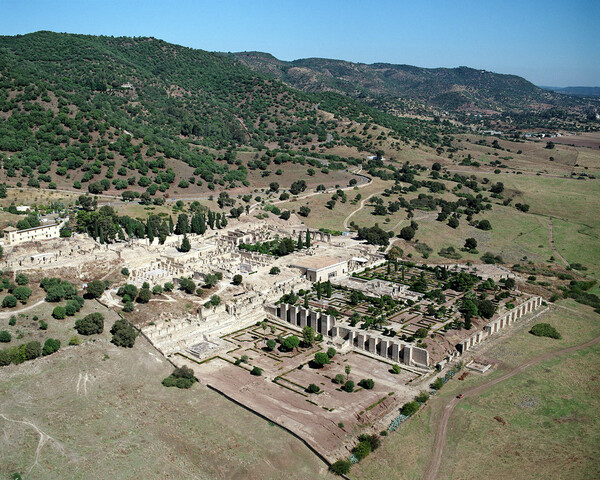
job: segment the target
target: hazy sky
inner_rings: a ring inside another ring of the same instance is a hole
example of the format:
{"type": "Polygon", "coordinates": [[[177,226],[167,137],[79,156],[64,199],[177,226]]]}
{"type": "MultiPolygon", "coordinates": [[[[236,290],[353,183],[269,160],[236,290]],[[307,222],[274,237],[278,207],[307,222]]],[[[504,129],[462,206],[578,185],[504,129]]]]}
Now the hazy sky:
{"type": "Polygon", "coordinates": [[[40,30],[103,35],[152,36],[177,44],[213,51],[241,51],[256,50],[268,52],[283,60],[311,57],[333,58],[365,63],[384,62],[430,67],[454,67],[463,65],[503,73],[518,74],[539,85],[564,86],[600,86],[600,0],[543,1],[539,0],[477,0],[473,1],[449,0],[319,0],[259,0],[205,1],[201,0],[77,1],[0,0],[0,35],[22,34],[40,30]]]}

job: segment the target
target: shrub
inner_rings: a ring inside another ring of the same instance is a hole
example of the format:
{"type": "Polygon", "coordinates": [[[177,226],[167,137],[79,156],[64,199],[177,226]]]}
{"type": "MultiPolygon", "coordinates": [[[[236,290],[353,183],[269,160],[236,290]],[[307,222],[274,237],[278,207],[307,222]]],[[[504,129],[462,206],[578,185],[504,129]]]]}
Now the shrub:
{"type": "Polygon", "coordinates": [[[69,345],[73,346],[82,344],[81,343],[81,339],[80,338],[76,336],[72,336],[69,341],[69,345]]]}
{"type": "Polygon", "coordinates": [[[328,353],[319,352],[317,353],[316,353],[314,358],[314,362],[319,369],[325,365],[330,363],[330,357],[326,354],[328,353]]]}
{"type": "Polygon", "coordinates": [[[312,384],[312,383],[307,387],[306,391],[309,393],[317,393],[321,390],[320,389],[316,384],[312,384]]]}
{"type": "Polygon", "coordinates": [[[86,315],[84,318],[80,319],[75,322],[75,328],[80,335],[86,335],[99,334],[103,332],[104,326],[104,318],[102,314],[96,312],[91,314],[86,315]]]}
{"type": "Polygon", "coordinates": [[[12,308],[16,306],[18,301],[17,302],[17,298],[12,295],[8,295],[6,296],[5,296],[2,302],[2,307],[5,308],[12,308]]]}
{"type": "Polygon", "coordinates": [[[234,275],[234,276],[232,281],[233,285],[241,285],[243,280],[243,279],[242,275],[238,274],[234,275]]]}
{"type": "Polygon", "coordinates": [[[11,326],[15,326],[16,324],[16,315],[15,317],[14,315],[10,317],[9,321],[9,325],[11,326]]]}
{"type": "Polygon", "coordinates": [[[334,473],[338,475],[345,475],[350,472],[351,466],[352,465],[350,461],[341,459],[335,462],[330,466],[330,470],[334,473]]]}
{"type": "Polygon", "coordinates": [[[124,303],[123,310],[125,312],[131,312],[134,310],[134,306],[133,302],[129,301],[124,303]]]}
{"type": "Polygon", "coordinates": [[[61,345],[60,341],[55,339],[49,338],[45,341],[42,351],[42,354],[45,356],[49,355],[59,350],[61,345]]]}
{"type": "Polygon", "coordinates": [[[261,376],[262,374],[262,369],[259,369],[261,368],[254,366],[250,373],[255,376],[261,376]]]}
{"type": "Polygon", "coordinates": [[[16,275],[16,283],[19,285],[23,286],[28,284],[29,282],[29,278],[25,275],[21,273],[20,273],[16,275]]]}
{"type": "Polygon", "coordinates": [[[152,292],[154,295],[158,295],[162,294],[163,290],[163,287],[159,285],[155,285],[152,290],[152,292]]]}
{"type": "Polygon", "coordinates": [[[165,292],[171,292],[173,290],[174,286],[175,285],[171,282],[166,282],[163,287],[165,292]]]}
{"type": "Polygon", "coordinates": [[[429,398],[429,394],[426,392],[422,392],[416,397],[416,401],[420,403],[425,403],[429,398]]]}
{"type": "Polygon", "coordinates": [[[41,355],[42,351],[42,347],[40,343],[36,341],[31,341],[20,347],[24,347],[23,352],[24,350],[25,360],[31,360],[37,358],[41,355]]]}
{"type": "Polygon", "coordinates": [[[43,320],[40,320],[39,323],[39,328],[42,330],[47,330],[48,326],[48,323],[43,320]]]}
{"type": "Polygon", "coordinates": [[[415,413],[419,410],[420,405],[416,401],[412,401],[403,405],[401,409],[401,414],[407,416],[409,416],[415,413]]]}
{"type": "Polygon", "coordinates": [[[398,364],[394,364],[392,367],[392,373],[397,374],[399,374],[401,372],[401,368],[398,364]]]}
{"type": "Polygon", "coordinates": [[[332,381],[333,383],[338,384],[343,384],[345,381],[345,376],[342,374],[337,374],[332,381]]]}
{"type": "Polygon", "coordinates": [[[371,379],[363,379],[359,382],[359,386],[364,387],[362,388],[367,389],[369,390],[374,388],[375,382],[371,379]]]}
{"type": "Polygon", "coordinates": [[[123,319],[118,319],[113,325],[110,332],[113,336],[111,340],[112,343],[118,346],[130,348],[134,346],[136,337],[137,337],[137,332],[132,325],[128,321],[123,319]]]}
{"type": "Polygon", "coordinates": [[[16,288],[15,288],[12,293],[14,297],[15,297],[20,301],[25,304],[33,292],[30,288],[24,286],[20,286],[16,288]]]}
{"type": "Polygon", "coordinates": [[[136,301],[139,303],[148,303],[152,296],[152,292],[148,289],[146,288],[142,288],[139,292],[136,301]]]}
{"type": "Polygon", "coordinates": [[[12,338],[11,334],[7,331],[3,330],[4,331],[0,331],[0,342],[5,343],[6,343],[10,342],[12,338]]]}
{"type": "Polygon", "coordinates": [[[280,273],[280,271],[279,267],[272,267],[269,272],[269,274],[274,275],[276,275],[280,273]]]}
{"type": "Polygon", "coordinates": [[[70,303],[65,306],[65,312],[67,316],[74,316],[77,312],[77,307],[72,303],[70,303]]]}
{"type": "Polygon", "coordinates": [[[268,351],[271,351],[275,349],[276,345],[276,341],[272,339],[269,339],[267,342],[266,347],[268,351]]]}
{"type": "Polygon", "coordinates": [[[432,388],[436,390],[437,390],[441,389],[444,384],[444,382],[442,378],[437,378],[432,384],[432,388]]]}
{"type": "Polygon", "coordinates": [[[355,384],[354,383],[352,380],[348,380],[344,385],[343,389],[347,392],[350,393],[354,391],[355,384]]]}
{"type": "Polygon", "coordinates": [[[337,353],[336,349],[332,347],[329,347],[327,351],[327,355],[330,359],[334,357],[337,353]]]}
{"type": "Polygon", "coordinates": [[[371,445],[369,441],[361,441],[353,448],[352,452],[356,457],[359,461],[367,457],[371,452],[371,445]]]}
{"type": "Polygon", "coordinates": [[[492,227],[489,221],[485,219],[478,222],[477,227],[478,228],[482,230],[487,231],[492,229],[492,227]]]}
{"type": "Polygon", "coordinates": [[[530,333],[536,336],[547,337],[555,339],[562,339],[561,334],[553,327],[547,323],[540,323],[535,325],[531,328],[530,333]]]}
{"type": "Polygon", "coordinates": [[[186,366],[182,366],[184,367],[176,368],[170,376],[162,380],[162,384],[167,387],[175,387],[183,389],[188,389],[197,381],[195,377],[192,369],[186,366]]]}
{"type": "Polygon", "coordinates": [[[58,306],[56,307],[55,307],[52,313],[52,316],[57,319],[64,319],[66,315],[66,308],[62,306],[58,306]]]}
{"type": "Polygon", "coordinates": [[[128,269],[129,268],[124,267],[123,269],[122,267],[121,274],[123,275],[127,277],[128,277],[130,273],[128,269]]]}
{"type": "Polygon", "coordinates": [[[358,438],[359,442],[367,442],[369,443],[371,447],[371,451],[375,451],[381,444],[381,440],[378,435],[374,434],[369,435],[367,434],[361,434],[358,438]]]}
{"type": "Polygon", "coordinates": [[[90,298],[99,298],[103,293],[105,289],[105,285],[104,282],[98,280],[94,280],[89,282],[87,286],[86,292],[86,296],[90,298]]]}

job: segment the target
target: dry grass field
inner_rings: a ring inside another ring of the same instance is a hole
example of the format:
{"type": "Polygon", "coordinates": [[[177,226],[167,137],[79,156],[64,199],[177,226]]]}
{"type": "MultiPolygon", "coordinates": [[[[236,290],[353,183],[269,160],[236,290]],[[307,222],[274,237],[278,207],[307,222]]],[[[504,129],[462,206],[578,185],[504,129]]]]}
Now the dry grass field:
{"type": "MultiPolygon", "coordinates": [[[[305,479],[330,478],[326,466],[297,439],[199,384],[188,390],[163,388],[160,381],[172,371],[172,366],[141,337],[132,349],[119,348],[109,343],[109,330],[114,315],[98,307],[109,318],[103,334],[87,338],[85,344],[64,348],[52,355],[19,365],[3,366],[0,381],[0,476],[7,479],[13,472],[20,472],[24,478],[55,479],[59,477],[77,479],[102,478],[136,479],[143,478],[186,479],[305,479]]],[[[8,320],[1,320],[3,328],[8,320]]]]}
{"type": "MultiPolygon", "coordinates": [[[[507,381],[497,384],[478,395],[462,400],[451,416],[439,479],[466,478],[483,479],[526,478],[592,478],[600,466],[597,456],[598,435],[600,420],[597,415],[599,392],[597,365],[600,358],[600,350],[597,345],[574,353],[552,359],[525,370],[507,381]]],[[[448,401],[466,389],[486,382],[538,355],[585,342],[600,335],[599,316],[587,308],[569,301],[534,321],[517,324],[496,341],[480,345],[474,356],[492,362],[497,366],[484,375],[472,373],[463,381],[454,378],[421,411],[388,437],[381,448],[352,469],[352,477],[360,479],[381,478],[420,479],[431,458],[434,432],[442,410],[448,401]],[[564,337],[560,340],[536,337],[528,333],[531,325],[541,321],[549,323],[557,328],[564,337]]]]}

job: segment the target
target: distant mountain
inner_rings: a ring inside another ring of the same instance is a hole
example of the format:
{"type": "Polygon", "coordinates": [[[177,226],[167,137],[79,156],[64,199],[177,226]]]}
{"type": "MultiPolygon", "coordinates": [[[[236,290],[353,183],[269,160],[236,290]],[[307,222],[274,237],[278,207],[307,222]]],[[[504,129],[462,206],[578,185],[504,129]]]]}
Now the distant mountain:
{"type": "Polygon", "coordinates": [[[600,97],[600,87],[589,87],[579,86],[561,87],[539,86],[543,89],[565,94],[578,96],[591,97],[600,97]]]}
{"type": "Polygon", "coordinates": [[[383,63],[367,64],[319,58],[300,59],[289,62],[281,61],[269,54],[258,52],[241,52],[232,54],[243,63],[256,71],[273,75],[287,83],[308,92],[334,91],[365,101],[400,100],[400,109],[414,109],[415,102],[432,111],[495,113],[511,111],[519,112],[557,107],[563,108],[578,105],[578,100],[545,90],[518,76],[502,74],[467,67],[430,69],[406,65],[398,65],[383,63]]]}

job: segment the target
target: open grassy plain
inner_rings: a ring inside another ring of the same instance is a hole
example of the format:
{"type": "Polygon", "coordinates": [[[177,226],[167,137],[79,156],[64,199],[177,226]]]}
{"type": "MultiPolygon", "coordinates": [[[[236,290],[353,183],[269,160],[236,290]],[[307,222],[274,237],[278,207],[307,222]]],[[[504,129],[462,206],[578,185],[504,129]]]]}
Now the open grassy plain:
{"type": "MultiPolygon", "coordinates": [[[[479,394],[460,401],[450,420],[439,478],[591,478],[600,465],[597,456],[598,435],[600,420],[597,415],[599,390],[597,365],[600,358],[600,349],[597,345],[580,351],[551,359],[529,368],[508,380],[497,384],[479,394]]],[[[435,431],[445,405],[458,394],[472,387],[486,383],[538,355],[581,344],[600,335],[600,319],[590,309],[567,300],[544,316],[515,325],[498,339],[480,345],[474,354],[476,358],[491,361],[496,367],[484,375],[471,372],[465,380],[453,379],[418,413],[385,440],[382,447],[353,468],[352,477],[361,479],[380,478],[421,479],[432,455],[435,431]],[[532,325],[542,321],[557,327],[564,337],[560,340],[536,337],[528,333],[532,325]]]]}
{"type": "Polygon", "coordinates": [[[109,318],[103,334],[87,338],[85,344],[64,348],[52,355],[22,364],[3,367],[0,379],[0,478],[7,478],[17,471],[25,478],[45,479],[68,478],[76,479],[103,478],[235,479],[290,478],[303,479],[330,478],[325,465],[294,437],[198,384],[187,390],[163,387],[160,381],[171,373],[173,367],[143,338],[138,338],[133,349],[119,348],[111,344],[109,331],[114,315],[98,307],[109,318]]]}

